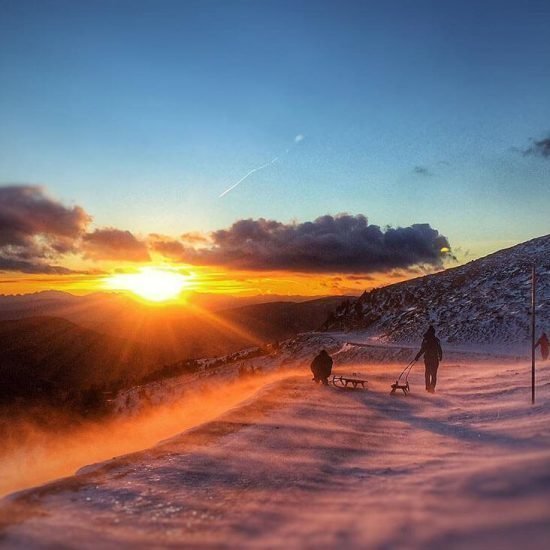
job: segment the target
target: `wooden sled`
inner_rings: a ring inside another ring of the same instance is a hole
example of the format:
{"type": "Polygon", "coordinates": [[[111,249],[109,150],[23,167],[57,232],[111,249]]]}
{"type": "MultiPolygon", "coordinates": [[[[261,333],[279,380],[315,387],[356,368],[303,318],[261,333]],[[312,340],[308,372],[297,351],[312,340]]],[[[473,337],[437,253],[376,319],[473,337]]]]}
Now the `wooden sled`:
{"type": "Polygon", "coordinates": [[[391,390],[390,395],[395,394],[397,390],[402,390],[405,396],[409,394],[410,390],[408,381],[408,377],[413,367],[416,362],[416,359],[412,359],[403,370],[398,377],[395,383],[391,385],[391,390]]]}
{"type": "Polygon", "coordinates": [[[332,379],[332,383],[335,387],[347,389],[369,389],[365,386],[368,384],[368,381],[355,376],[333,375],[332,379]]]}
{"type": "Polygon", "coordinates": [[[408,395],[410,391],[408,380],[405,384],[399,384],[397,380],[396,383],[392,384],[391,387],[392,388],[390,394],[394,394],[398,390],[402,390],[404,394],[404,395],[408,395]]]}

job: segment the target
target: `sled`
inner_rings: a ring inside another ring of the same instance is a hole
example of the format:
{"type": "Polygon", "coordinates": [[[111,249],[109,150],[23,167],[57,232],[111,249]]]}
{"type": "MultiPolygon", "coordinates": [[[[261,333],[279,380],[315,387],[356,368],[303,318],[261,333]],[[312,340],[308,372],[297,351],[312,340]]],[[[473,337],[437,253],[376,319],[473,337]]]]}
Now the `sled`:
{"type": "Polygon", "coordinates": [[[397,390],[402,390],[405,396],[410,393],[410,389],[408,381],[408,377],[413,367],[417,360],[412,360],[405,368],[400,374],[398,378],[395,383],[391,385],[391,390],[390,395],[395,394],[397,390]]]}
{"type": "Polygon", "coordinates": [[[395,383],[391,385],[391,390],[390,394],[394,394],[398,390],[402,390],[405,396],[410,392],[410,388],[408,382],[408,381],[404,384],[399,384],[398,380],[395,383]]]}
{"type": "Polygon", "coordinates": [[[365,379],[360,378],[354,374],[352,376],[340,375],[333,375],[332,379],[332,383],[335,387],[347,389],[369,389],[365,386],[369,382],[365,379]]]}

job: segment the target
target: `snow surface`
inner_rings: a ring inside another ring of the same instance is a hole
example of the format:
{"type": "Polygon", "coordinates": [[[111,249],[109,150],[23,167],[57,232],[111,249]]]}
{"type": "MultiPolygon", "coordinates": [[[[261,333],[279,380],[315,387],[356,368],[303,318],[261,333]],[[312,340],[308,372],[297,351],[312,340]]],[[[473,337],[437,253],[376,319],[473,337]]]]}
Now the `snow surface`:
{"type": "Polygon", "coordinates": [[[415,367],[411,376],[411,396],[389,396],[389,387],[413,351],[405,348],[376,348],[374,360],[371,348],[351,345],[334,335],[305,335],[287,343],[278,355],[253,362],[273,372],[254,394],[216,418],[143,451],[84,468],[76,475],[7,497],[0,504],[0,547],[5,548],[119,548],[206,547],[233,548],[520,548],[548,548],[550,530],[550,363],[538,365],[538,403],[530,405],[530,363],[503,358],[472,359],[458,352],[447,354],[440,370],[437,394],[424,393],[422,367],[415,367]],[[359,372],[369,379],[369,391],[342,390],[314,385],[303,366],[317,347],[327,347],[335,353],[335,373],[359,372]],[[305,352],[292,363],[292,346],[305,352]],[[378,364],[378,355],[396,364],[378,364]],[[301,374],[283,367],[302,366],[301,374]]]}

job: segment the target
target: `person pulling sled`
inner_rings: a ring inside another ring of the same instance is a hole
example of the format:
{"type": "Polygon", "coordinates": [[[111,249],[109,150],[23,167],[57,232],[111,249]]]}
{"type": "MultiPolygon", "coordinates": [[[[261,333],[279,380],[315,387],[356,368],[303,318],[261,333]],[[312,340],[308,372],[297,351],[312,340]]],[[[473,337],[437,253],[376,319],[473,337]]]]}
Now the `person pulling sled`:
{"type": "Polygon", "coordinates": [[[439,363],[442,359],[442,350],[440,340],[436,337],[434,327],[430,326],[424,336],[421,347],[415,358],[415,362],[424,354],[425,372],[425,377],[426,391],[434,394],[437,381],[437,372],[439,365],[439,363]]]}
{"type": "Polygon", "coordinates": [[[540,346],[541,352],[541,356],[543,360],[547,360],[549,355],[549,340],[545,332],[544,331],[538,340],[535,345],[535,349],[539,346],[540,346]]]}

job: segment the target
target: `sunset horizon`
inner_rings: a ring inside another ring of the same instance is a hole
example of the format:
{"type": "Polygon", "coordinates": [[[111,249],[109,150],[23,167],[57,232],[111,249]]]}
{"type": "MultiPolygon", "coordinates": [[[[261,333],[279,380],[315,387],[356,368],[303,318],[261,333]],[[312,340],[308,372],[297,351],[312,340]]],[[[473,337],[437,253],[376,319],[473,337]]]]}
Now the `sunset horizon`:
{"type": "Polygon", "coordinates": [[[42,187],[18,185],[0,188],[1,207],[7,223],[13,223],[13,243],[4,245],[2,261],[4,271],[9,270],[18,276],[2,280],[4,293],[11,294],[24,293],[51,288],[85,292],[108,290],[131,291],[132,281],[137,282],[147,273],[165,274],[166,278],[155,282],[159,286],[171,279],[181,279],[181,288],[165,299],[176,299],[182,290],[238,294],[324,295],[353,293],[434,272],[459,263],[446,237],[426,223],[406,227],[384,228],[369,224],[366,216],[349,214],[325,215],[306,222],[293,221],[286,223],[262,218],[237,220],[228,228],[209,233],[191,232],[174,237],[155,233],[139,237],[126,230],[110,227],[94,227],[91,216],[80,206],[68,206],[49,196],[42,187]]]}
{"type": "Polygon", "coordinates": [[[0,0],[0,545],[0,549],[198,549],[457,550],[547,550],[550,537],[550,118],[550,0],[0,0]]]}
{"type": "MultiPolygon", "coordinates": [[[[51,289],[81,294],[107,290],[133,293],[132,283],[143,279],[143,273],[169,274],[165,281],[156,281],[160,286],[171,277],[181,281],[181,288],[164,299],[173,301],[187,292],[220,293],[247,296],[270,294],[297,296],[320,296],[354,294],[454,267],[517,244],[522,241],[503,241],[485,249],[478,248],[477,256],[460,246],[453,248],[447,237],[426,223],[394,228],[370,225],[365,215],[327,214],[310,221],[293,220],[287,223],[262,218],[235,221],[229,228],[206,233],[195,231],[174,236],[153,233],[143,236],[119,228],[94,226],[92,216],[81,206],[69,206],[50,196],[42,186],[14,185],[0,188],[5,221],[21,225],[13,228],[13,244],[5,244],[2,260],[4,272],[11,276],[2,278],[2,294],[24,294],[51,289]],[[339,238],[342,250],[334,251],[339,238]],[[266,257],[264,247],[271,247],[266,257]]],[[[163,302],[153,297],[152,302],[163,302]]]]}
{"type": "Polygon", "coordinates": [[[532,10],[492,9],[491,1],[473,12],[427,2],[417,9],[405,4],[369,9],[362,2],[349,2],[343,11],[328,3],[300,3],[305,19],[273,1],[260,7],[241,2],[180,5],[168,0],[148,12],[149,1],[85,4],[60,0],[14,2],[5,0],[1,66],[6,79],[0,109],[5,131],[0,139],[0,202],[3,237],[0,246],[1,293],[31,292],[49,287],[79,292],[99,290],[105,277],[149,266],[193,272],[193,285],[216,292],[321,295],[353,293],[459,264],[548,233],[548,219],[541,205],[548,199],[549,107],[545,91],[550,85],[550,77],[539,63],[548,47],[543,30],[544,10],[534,1],[532,10]]]}

